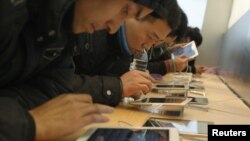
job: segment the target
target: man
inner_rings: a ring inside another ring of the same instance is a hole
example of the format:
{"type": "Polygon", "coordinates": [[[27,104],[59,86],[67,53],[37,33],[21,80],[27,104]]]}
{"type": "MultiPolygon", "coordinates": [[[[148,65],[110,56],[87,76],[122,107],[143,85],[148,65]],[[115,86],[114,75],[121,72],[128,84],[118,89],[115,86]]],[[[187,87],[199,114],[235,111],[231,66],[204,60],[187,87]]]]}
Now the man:
{"type": "Polygon", "coordinates": [[[159,45],[155,45],[155,47],[150,49],[148,52],[149,63],[148,64],[148,70],[152,73],[154,73],[164,75],[169,72],[172,72],[181,71],[187,66],[188,58],[187,59],[186,55],[182,55],[178,56],[173,59],[171,59],[171,51],[170,47],[174,44],[173,43],[178,41],[179,43],[185,37],[187,30],[188,20],[186,15],[182,10],[181,13],[181,22],[177,29],[174,31],[173,31],[165,38],[164,43],[165,44],[159,45]]]}
{"type": "Polygon", "coordinates": [[[115,32],[121,23],[128,18],[135,18],[139,19],[152,12],[152,9],[158,10],[160,4],[163,0],[158,1],[152,0],[105,0],[36,0],[20,0],[16,1],[4,0],[0,0],[0,7],[0,65],[1,69],[0,74],[0,125],[0,140],[17,140],[22,141],[37,140],[52,140],[73,132],[81,127],[94,122],[104,122],[108,120],[100,114],[113,111],[109,107],[101,105],[93,104],[90,96],[84,95],[67,95],[73,91],[68,81],[74,72],[74,65],[72,61],[71,54],[72,50],[75,45],[75,34],[83,32],[93,33],[94,31],[102,29],[107,29],[109,33],[115,32]],[[67,94],[54,98],[63,93],[67,94]],[[41,107],[33,108],[45,103],[41,107]],[[53,98],[54,99],[46,103],[45,102],[53,98]],[[151,3],[155,6],[150,6],[151,3]]]}
{"type": "Polygon", "coordinates": [[[205,71],[205,67],[203,66],[195,65],[195,57],[194,59],[190,59],[189,58],[188,63],[183,61],[182,57],[184,56],[182,55],[178,56],[173,59],[170,59],[171,53],[171,49],[176,49],[181,46],[185,45],[185,44],[190,42],[194,40],[197,48],[201,45],[202,41],[202,36],[199,29],[198,28],[188,27],[187,26],[187,30],[184,35],[185,36],[179,36],[179,39],[175,37],[170,36],[165,42],[167,42],[173,46],[171,47],[170,45],[167,50],[163,50],[167,48],[164,46],[161,47],[157,49],[155,48],[152,54],[154,54],[154,56],[150,58],[151,60],[151,62],[149,64],[149,70],[154,70],[151,72],[162,74],[164,75],[165,73],[170,72],[180,71],[187,72],[191,72],[194,74],[201,74],[205,71]],[[175,67],[167,67],[168,62],[172,62],[171,61],[175,62],[175,67]],[[156,50],[162,50],[161,54],[157,53],[159,54],[157,56],[156,50]],[[172,69],[170,68],[178,68],[174,70],[172,71],[168,71],[172,69]],[[156,64],[162,64],[164,65],[160,65],[156,66],[156,64]],[[167,68],[169,69],[164,69],[167,68]]]}
{"type": "MultiPolygon", "coordinates": [[[[199,28],[197,27],[188,27],[188,29],[186,35],[181,43],[188,43],[192,41],[194,41],[196,45],[197,48],[201,46],[203,38],[199,28]]],[[[188,65],[187,71],[192,73],[195,74],[201,75],[202,73],[206,71],[206,67],[198,65],[195,65],[195,62],[196,58],[191,59],[193,60],[189,60],[188,65]]]]}
{"type": "Polygon", "coordinates": [[[154,12],[148,16],[140,20],[127,20],[115,35],[109,35],[104,31],[99,32],[92,35],[82,35],[79,42],[83,44],[90,42],[90,52],[83,55],[79,55],[74,58],[76,65],[76,73],[81,76],[76,75],[72,82],[75,87],[75,91],[80,92],[86,92],[92,95],[94,102],[115,106],[119,103],[122,97],[135,96],[139,92],[148,93],[151,89],[152,83],[150,79],[151,78],[149,74],[145,72],[134,70],[129,72],[129,66],[134,53],[135,54],[141,53],[143,49],[149,49],[154,44],[164,40],[170,31],[174,30],[179,23],[180,10],[176,1],[174,0],[166,0],[166,9],[169,13],[163,17],[154,12]],[[103,48],[98,47],[103,45],[103,48]]]}

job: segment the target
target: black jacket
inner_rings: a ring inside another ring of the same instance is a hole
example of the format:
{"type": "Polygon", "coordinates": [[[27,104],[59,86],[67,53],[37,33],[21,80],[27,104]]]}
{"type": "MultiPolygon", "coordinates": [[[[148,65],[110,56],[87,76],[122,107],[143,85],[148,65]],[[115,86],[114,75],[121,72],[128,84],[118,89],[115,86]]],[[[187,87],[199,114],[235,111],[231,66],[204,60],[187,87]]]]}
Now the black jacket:
{"type": "Polygon", "coordinates": [[[73,11],[73,0],[4,0],[0,0],[0,102],[0,124],[0,140],[3,141],[7,140],[10,141],[25,141],[34,140],[34,132],[35,130],[33,120],[27,112],[27,110],[35,107],[62,93],[67,93],[73,91],[70,81],[74,73],[74,66],[71,54],[74,43],[74,36],[69,32],[71,27],[68,21],[72,21],[70,18],[73,11]],[[10,97],[12,100],[7,99],[3,97],[10,97]]]}
{"type": "Polygon", "coordinates": [[[0,98],[0,140],[3,141],[34,141],[35,137],[35,129],[34,122],[32,118],[27,111],[28,110],[24,110],[16,100],[7,98],[0,98]]]}
{"type": "Polygon", "coordinates": [[[105,31],[100,31],[88,36],[83,34],[80,41],[92,51],[85,54],[79,55],[74,57],[76,68],[76,75],[73,81],[75,87],[75,91],[80,92],[84,92],[89,93],[92,95],[94,102],[102,103],[113,106],[117,105],[120,102],[122,94],[122,86],[120,76],[129,70],[129,66],[132,59],[132,56],[125,55],[124,51],[121,44],[119,30],[116,34],[110,35],[105,31]],[[91,44],[85,44],[86,41],[91,44]]]}
{"type": "Polygon", "coordinates": [[[156,47],[152,48],[148,51],[148,59],[149,57],[148,67],[147,67],[150,72],[151,73],[164,75],[169,72],[170,68],[169,70],[166,66],[166,63],[169,63],[165,61],[171,59],[171,54],[165,45],[163,44],[164,45],[160,45],[156,47]]]}
{"type": "Polygon", "coordinates": [[[21,1],[21,3],[13,4],[6,0],[3,0],[4,3],[8,4],[9,8],[5,8],[1,13],[1,30],[0,34],[1,38],[0,65],[1,69],[0,74],[0,92],[1,96],[13,97],[19,100],[22,106],[28,109],[35,107],[56,96],[61,93],[72,91],[69,81],[74,71],[74,66],[72,58],[68,50],[72,48],[73,44],[70,44],[70,40],[72,36],[68,32],[67,25],[62,24],[65,13],[72,5],[73,0],[39,0],[21,1]],[[4,15],[8,13],[8,17],[4,15]],[[59,14],[58,11],[62,11],[59,14]]]}

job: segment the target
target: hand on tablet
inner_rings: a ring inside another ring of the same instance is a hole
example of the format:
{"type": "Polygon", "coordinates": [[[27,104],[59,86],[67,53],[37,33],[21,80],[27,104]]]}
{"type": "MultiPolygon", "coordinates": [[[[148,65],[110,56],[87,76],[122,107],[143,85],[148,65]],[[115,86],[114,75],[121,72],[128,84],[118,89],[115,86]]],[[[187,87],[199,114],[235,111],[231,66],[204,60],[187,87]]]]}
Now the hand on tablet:
{"type": "Polygon", "coordinates": [[[206,71],[207,70],[206,67],[197,65],[195,66],[196,72],[196,74],[200,75],[206,71]]]}
{"type": "Polygon", "coordinates": [[[31,110],[30,113],[35,121],[36,129],[36,140],[54,140],[74,132],[78,130],[82,127],[92,123],[103,122],[107,122],[108,118],[103,116],[102,113],[111,113],[113,110],[113,108],[106,106],[98,104],[93,104],[92,99],[89,95],[77,94],[65,94],[59,96],[40,106],[36,108],[31,110]]]}
{"type": "Polygon", "coordinates": [[[187,67],[188,61],[188,57],[186,55],[182,54],[183,55],[180,55],[176,57],[173,59],[175,64],[176,70],[177,72],[181,71],[185,68],[187,67]]]}
{"type": "Polygon", "coordinates": [[[181,44],[176,44],[170,47],[169,46],[170,52],[174,52],[174,51],[184,47],[187,43],[179,43],[181,44]]]}
{"type": "Polygon", "coordinates": [[[154,79],[151,77],[149,73],[144,72],[136,70],[132,70],[128,72],[121,76],[121,79],[123,87],[123,97],[129,97],[139,93],[143,92],[144,94],[149,92],[150,91],[151,91],[154,79]]]}

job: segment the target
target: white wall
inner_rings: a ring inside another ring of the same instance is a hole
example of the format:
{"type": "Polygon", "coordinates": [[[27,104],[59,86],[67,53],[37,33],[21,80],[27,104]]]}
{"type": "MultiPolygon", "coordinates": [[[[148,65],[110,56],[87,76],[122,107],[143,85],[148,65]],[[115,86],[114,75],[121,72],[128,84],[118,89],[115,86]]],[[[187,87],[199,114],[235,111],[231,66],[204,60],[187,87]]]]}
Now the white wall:
{"type": "Polygon", "coordinates": [[[232,9],[230,20],[228,25],[228,29],[229,28],[243,16],[250,8],[250,0],[233,0],[233,4],[232,9]]]}
{"type": "Polygon", "coordinates": [[[187,15],[189,22],[189,26],[202,28],[204,17],[206,9],[207,0],[177,0],[180,6],[187,15]]]}
{"type": "Polygon", "coordinates": [[[199,64],[209,66],[218,66],[219,64],[219,60],[220,50],[222,46],[223,35],[227,29],[229,20],[230,17],[233,0],[208,0],[207,2],[207,6],[205,15],[204,20],[202,31],[203,38],[203,42],[199,50],[200,55],[198,56],[196,65],[197,64],[199,64]]]}

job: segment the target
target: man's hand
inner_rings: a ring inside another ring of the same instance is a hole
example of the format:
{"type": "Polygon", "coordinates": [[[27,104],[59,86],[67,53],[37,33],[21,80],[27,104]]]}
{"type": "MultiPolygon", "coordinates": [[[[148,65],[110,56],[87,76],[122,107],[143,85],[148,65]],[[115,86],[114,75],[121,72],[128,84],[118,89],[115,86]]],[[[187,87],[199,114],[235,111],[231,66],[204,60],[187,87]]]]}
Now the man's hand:
{"type": "Polygon", "coordinates": [[[64,136],[76,131],[82,127],[92,123],[101,122],[107,122],[109,119],[101,115],[103,113],[111,113],[113,110],[113,108],[106,106],[98,104],[93,104],[92,99],[89,95],[77,94],[65,94],[59,96],[40,106],[36,108],[31,110],[30,113],[34,119],[36,127],[36,140],[53,140],[64,136]]]}
{"type": "Polygon", "coordinates": [[[169,47],[170,52],[174,52],[174,51],[184,47],[187,43],[179,43],[181,44],[176,44],[172,46],[169,47]]]}
{"type": "Polygon", "coordinates": [[[176,57],[175,56],[174,61],[177,73],[178,72],[179,72],[183,70],[183,69],[187,67],[188,63],[188,57],[185,55],[180,55],[176,57]]]}
{"type": "Polygon", "coordinates": [[[200,75],[206,71],[206,67],[197,65],[195,66],[196,72],[196,74],[200,75]]]}
{"type": "Polygon", "coordinates": [[[152,81],[154,81],[154,80],[149,74],[149,73],[144,72],[136,70],[132,70],[126,73],[121,76],[121,80],[123,85],[123,97],[127,97],[135,95],[142,92],[144,93],[148,93],[152,88],[152,81]]]}

